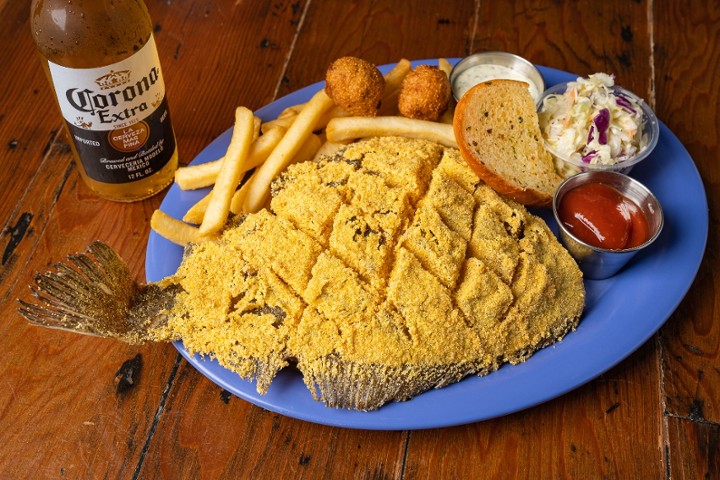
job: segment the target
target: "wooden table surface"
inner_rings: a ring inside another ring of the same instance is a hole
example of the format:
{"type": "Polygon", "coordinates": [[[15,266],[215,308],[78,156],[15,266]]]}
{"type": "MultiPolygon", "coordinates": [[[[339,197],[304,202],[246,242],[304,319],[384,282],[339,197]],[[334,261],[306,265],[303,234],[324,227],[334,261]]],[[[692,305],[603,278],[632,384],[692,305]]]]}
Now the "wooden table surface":
{"type": "Polygon", "coordinates": [[[617,82],[645,98],[689,151],[703,180],[708,197],[710,229],[705,257],[690,291],[658,333],[616,367],[570,393],[524,411],[476,423],[433,430],[393,431],[352,430],[309,423],[269,412],[225,392],[190,366],[169,343],[138,346],[29,326],[17,313],[17,297],[26,297],[33,273],[100,238],[118,250],[138,279],[143,279],[149,220],[165,193],[135,204],[112,203],[98,198],[84,186],[73,164],[59,114],[35,53],[28,22],[30,0],[0,0],[0,220],[2,224],[0,282],[0,478],[635,478],[720,478],[720,162],[717,155],[720,130],[720,6],[698,0],[570,2],[408,1],[253,0],[149,0],[182,162],[190,162],[204,147],[232,124],[234,108],[241,105],[256,109],[303,86],[322,80],[328,63],[348,53],[382,65],[406,58],[461,57],[474,51],[501,50],[519,54],[538,64],[585,75],[599,71],[615,73],[617,82]],[[120,388],[119,376],[133,365],[130,388],[120,388]]]}

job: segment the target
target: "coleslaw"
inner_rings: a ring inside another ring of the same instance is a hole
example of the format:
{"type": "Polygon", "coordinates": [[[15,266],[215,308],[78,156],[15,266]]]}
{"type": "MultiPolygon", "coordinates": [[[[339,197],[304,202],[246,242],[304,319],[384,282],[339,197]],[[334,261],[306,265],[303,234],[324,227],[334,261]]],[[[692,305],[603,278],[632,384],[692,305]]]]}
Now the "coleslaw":
{"type": "Polygon", "coordinates": [[[565,92],[547,95],[543,100],[538,116],[546,145],[551,152],[575,165],[614,165],[632,158],[648,146],[649,140],[644,131],[645,117],[638,99],[614,85],[614,76],[603,73],[596,73],[586,78],[578,77],[576,81],[568,83],[565,92]]]}

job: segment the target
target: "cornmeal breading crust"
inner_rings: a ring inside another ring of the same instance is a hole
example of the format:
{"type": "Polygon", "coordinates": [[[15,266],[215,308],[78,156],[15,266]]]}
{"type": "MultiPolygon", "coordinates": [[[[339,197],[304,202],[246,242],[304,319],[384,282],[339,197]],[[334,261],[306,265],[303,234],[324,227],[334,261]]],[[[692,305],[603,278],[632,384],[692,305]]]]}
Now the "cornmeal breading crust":
{"type": "Polygon", "coordinates": [[[246,216],[239,225],[226,230],[221,240],[193,246],[174,278],[185,290],[178,296],[167,327],[158,331],[158,338],[182,338],[187,350],[209,355],[245,378],[256,378],[258,390],[264,393],[279,369],[296,364],[313,396],[331,406],[371,411],[392,400],[405,400],[430,388],[442,387],[472,374],[487,374],[506,362],[515,363],[526,360],[535,350],[559,340],[577,325],[584,305],[584,290],[580,270],[543,221],[517,203],[503,198],[477,179],[457,151],[431,142],[384,136],[352,144],[332,157],[293,165],[273,184],[271,209],[246,216]]]}

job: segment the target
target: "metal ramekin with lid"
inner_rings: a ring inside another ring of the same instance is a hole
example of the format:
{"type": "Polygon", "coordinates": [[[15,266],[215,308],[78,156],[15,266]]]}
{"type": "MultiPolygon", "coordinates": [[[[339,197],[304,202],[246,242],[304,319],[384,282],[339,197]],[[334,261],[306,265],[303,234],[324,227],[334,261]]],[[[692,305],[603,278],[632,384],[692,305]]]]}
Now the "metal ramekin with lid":
{"type": "Polygon", "coordinates": [[[476,53],[465,57],[455,65],[450,74],[450,79],[453,95],[457,101],[473,86],[486,81],[498,79],[508,79],[522,81],[528,84],[533,100],[537,102],[545,89],[545,82],[539,70],[529,61],[517,55],[506,52],[494,51],[476,53]]]}

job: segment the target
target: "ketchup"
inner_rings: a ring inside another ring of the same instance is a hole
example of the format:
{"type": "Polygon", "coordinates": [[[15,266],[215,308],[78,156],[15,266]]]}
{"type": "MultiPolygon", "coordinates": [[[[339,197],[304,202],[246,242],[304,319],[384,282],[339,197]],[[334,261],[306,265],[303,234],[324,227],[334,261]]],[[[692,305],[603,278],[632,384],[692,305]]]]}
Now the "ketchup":
{"type": "Polygon", "coordinates": [[[587,244],[606,249],[617,250],[630,248],[640,245],[649,239],[649,229],[647,220],[637,204],[625,197],[617,190],[605,184],[599,183],[587,183],[571,189],[563,196],[558,211],[560,220],[575,237],[587,244]]]}

